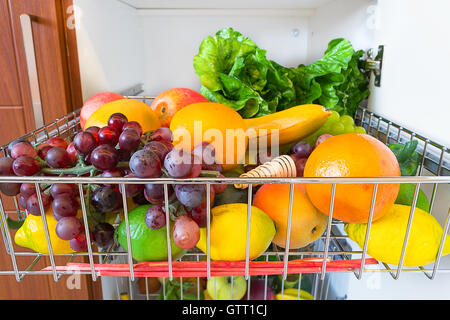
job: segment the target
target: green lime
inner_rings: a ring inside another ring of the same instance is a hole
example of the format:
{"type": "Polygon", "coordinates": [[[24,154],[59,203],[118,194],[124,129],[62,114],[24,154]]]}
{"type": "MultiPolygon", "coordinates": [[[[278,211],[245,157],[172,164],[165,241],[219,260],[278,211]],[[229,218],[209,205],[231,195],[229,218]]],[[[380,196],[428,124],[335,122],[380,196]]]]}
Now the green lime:
{"type": "MultiPolygon", "coordinates": [[[[396,200],[395,203],[398,204],[406,205],[411,206],[413,201],[415,186],[414,184],[406,183],[401,183],[400,185],[400,189],[396,200]]],[[[419,195],[418,195],[416,207],[423,210],[427,212],[429,212],[430,206],[429,202],[425,194],[422,190],[419,190],[419,195]]]]}
{"type": "MultiPolygon", "coordinates": [[[[148,209],[152,205],[143,205],[134,209],[128,213],[132,254],[133,258],[138,261],[164,261],[168,259],[166,232],[166,227],[154,230],[148,227],[145,223],[145,216],[148,209]]],[[[128,250],[127,241],[127,237],[125,219],[123,219],[116,231],[117,240],[124,250],[128,250]]],[[[186,252],[174,244],[172,237],[172,232],[170,232],[171,240],[171,254],[173,259],[176,259],[182,256],[186,252]]]]}

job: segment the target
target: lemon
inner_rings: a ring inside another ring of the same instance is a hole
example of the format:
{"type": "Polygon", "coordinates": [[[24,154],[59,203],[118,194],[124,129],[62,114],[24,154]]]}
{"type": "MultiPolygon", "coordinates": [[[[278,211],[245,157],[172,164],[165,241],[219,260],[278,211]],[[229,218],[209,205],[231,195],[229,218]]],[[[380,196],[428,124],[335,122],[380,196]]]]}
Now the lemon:
{"type": "MultiPolygon", "coordinates": [[[[411,208],[410,206],[394,204],[388,212],[381,218],[373,223],[370,232],[367,253],[374,258],[385,263],[396,265],[399,263],[411,208]]],[[[409,267],[426,265],[435,261],[439,248],[443,233],[443,229],[435,218],[430,214],[416,207],[414,214],[403,265],[409,267]]],[[[363,247],[367,228],[367,224],[346,224],[345,229],[350,238],[363,247]]],[[[450,244],[449,239],[447,236],[442,255],[450,254],[450,244]]]]}
{"type": "MultiPolygon", "coordinates": [[[[43,222],[41,216],[30,215],[28,215],[23,224],[16,233],[14,239],[17,245],[31,249],[38,253],[47,254],[49,253],[45,235],[43,222]]],[[[53,254],[62,254],[71,253],[75,252],[71,248],[68,241],[60,239],[56,234],[55,229],[57,222],[53,217],[51,209],[46,212],[46,217],[50,239],[53,251],[53,254]]]]}
{"type": "MultiPolygon", "coordinates": [[[[247,223],[247,204],[239,203],[234,203],[217,206],[211,209],[211,213],[212,219],[210,227],[210,251],[212,260],[243,261],[246,257],[247,223]]],[[[266,213],[256,207],[252,206],[251,211],[250,236],[250,242],[249,255],[250,259],[256,258],[260,255],[267,249],[276,233],[275,224],[266,213]]],[[[200,228],[200,238],[196,246],[205,253],[207,252],[207,232],[206,228],[200,228]]]]}
{"type": "MultiPolygon", "coordinates": [[[[283,295],[282,297],[281,292],[275,295],[275,300],[298,300],[298,289],[296,288],[289,288],[284,290],[283,295]]],[[[301,289],[300,294],[300,300],[314,300],[314,297],[309,293],[301,289]]]]}

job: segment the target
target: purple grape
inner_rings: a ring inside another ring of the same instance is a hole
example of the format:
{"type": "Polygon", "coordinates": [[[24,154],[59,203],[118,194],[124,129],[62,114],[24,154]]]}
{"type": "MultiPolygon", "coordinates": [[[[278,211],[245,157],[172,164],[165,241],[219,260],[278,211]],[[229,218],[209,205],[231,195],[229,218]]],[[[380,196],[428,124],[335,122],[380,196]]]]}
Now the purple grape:
{"type": "MultiPolygon", "coordinates": [[[[126,197],[131,197],[135,196],[144,190],[144,185],[142,184],[125,184],[125,191],[126,197]]],[[[125,178],[130,177],[137,177],[133,174],[128,174],[124,176],[125,178]]],[[[120,187],[119,189],[120,193],[122,193],[122,189],[120,187]]]]}
{"type": "Polygon", "coordinates": [[[129,121],[124,125],[122,130],[129,129],[133,129],[137,131],[140,136],[142,135],[143,131],[141,126],[138,122],[134,121],[129,121]]]}
{"type": "MultiPolygon", "coordinates": [[[[215,194],[217,194],[221,193],[225,191],[228,185],[224,183],[220,184],[214,184],[212,185],[214,189],[215,194]]],[[[222,174],[219,175],[220,178],[224,178],[224,175],[222,174]]]]}
{"type": "MultiPolygon", "coordinates": [[[[4,158],[0,158],[0,176],[15,176],[15,174],[13,170],[13,165],[14,161],[12,158],[8,157],[2,157],[4,158]]],[[[1,183],[0,186],[0,191],[6,195],[11,196],[17,195],[17,193],[21,191],[20,190],[21,184],[19,183],[1,183]]]]}
{"type": "Polygon", "coordinates": [[[145,223],[149,228],[154,230],[159,229],[165,226],[166,224],[166,216],[163,207],[164,206],[159,204],[157,205],[151,206],[147,211],[145,217],[145,223]]]}
{"type": "Polygon", "coordinates": [[[92,126],[87,128],[83,131],[85,132],[88,132],[92,134],[96,139],[98,142],[98,134],[100,130],[100,128],[96,126],[92,126]]]}
{"type": "Polygon", "coordinates": [[[121,197],[119,193],[112,187],[107,186],[103,186],[95,190],[91,198],[91,204],[98,212],[105,213],[114,211],[117,207],[121,205],[121,197]]]}
{"type": "Polygon", "coordinates": [[[46,141],[46,145],[47,144],[52,147],[57,147],[65,149],[69,146],[68,145],[67,141],[60,137],[53,137],[46,141]]]}
{"type": "Polygon", "coordinates": [[[69,239],[69,244],[72,249],[73,250],[77,252],[85,252],[88,250],[86,237],[85,233],[81,233],[81,234],[70,240],[69,239]]]}
{"type": "Polygon", "coordinates": [[[215,171],[220,171],[218,172],[223,173],[223,166],[221,164],[215,163],[210,165],[204,164],[203,163],[201,168],[202,170],[215,171]]]}
{"type": "Polygon", "coordinates": [[[119,155],[117,150],[109,144],[104,144],[97,147],[92,151],[89,159],[93,166],[99,170],[109,170],[114,169],[117,165],[119,161],[119,155]]]}
{"type": "Polygon", "coordinates": [[[188,176],[191,171],[192,167],[192,155],[189,153],[183,151],[183,150],[174,149],[168,153],[164,161],[164,166],[170,176],[174,178],[182,178],[188,176]]]}
{"type": "Polygon", "coordinates": [[[204,202],[206,196],[205,187],[202,185],[186,185],[178,184],[174,186],[177,199],[186,207],[194,208],[200,205],[204,202]]]}
{"type": "Polygon", "coordinates": [[[120,162],[125,161],[129,161],[131,157],[131,151],[126,151],[122,149],[120,149],[118,150],[119,154],[119,160],[120,162]]]}
{"type": "Polygon", "coordinates": [[[27,140],[19,138],[20,139],[17,139],[11,142],[8,146],[8,154],[11,156],[13,146],[18,143],[21,142],[28,142],[27,140]]]}
{"type": "Polygon", "coordinates": [[[57,147],[52,147],[54,148],[49,149],[45,157],[45,161],[49,164],[50,167],[55,168],[64,168],[68,167],[71,163],[71,159],[70,159],[69,155],[65,149],[57,147]]]}
{"type": "Polygon", "coordinates": [[[319,144],[332,137],[334,136],[330,134],[323,134],[317,138],[314,148],[316,148],[319,144]]]}
{"type": "Polygon", "coordinates": [[[198,243],[200,236],[200,232],[199,227],[196,222],[186,215],[181,215],[176,218],[173,229],[173,239],[175,244],[179,247],[185,249],[190,249],[194,247],[198,243]]]}
{"type": "Polygon", "coordinates": [[[119,146],[122,150],[130,152],[134,150],[139,147],[140,141],[140,136],[136,130],[132,129],[127,129],[123,130],[119,137],[119,146]]]}
{"type": "Polygon", "coordinates": [[[27,197],[23,196],[25,195],[19,194],[18,199],[18,203],[21,208],[26,209],[27,203],[27,197]]]}
{"type": "Polygon", "coordinates": [[[49,150],[53,148],[52,146],[43,144],[38,147],[38,155],[41,159],[45,159],[47,154],[49,150]]]}
{"type": "Polygon", "coordinates": [[[55,230],[58,237],[63,240],[69,240],[73,239],[81,234],[83,230],[83,226],[79,218],[73,217],[63,217],[57,222],[55,230]]]}
{"type": "Polygon", "coordinates": [[[113,127],[107,126],[102,128],[101,128],[98,133],[98,140],[100,144],[108,144],[112,146],[116,146],[118,142],[120,133],[113,127]]]}
{"type": "Polygon", "coordinates": [[[56,183],[52,185],[50,189],[50,193],[53,198],[55,198],[61,195],[68,195],[74,197],[79,193],[78,188],[75,184],[68,184],[56,183]]]}
{"type": "Polygon", "coordinates": [[[96,224],[92,232],[93,234],[93,240],[96,245],[101,248],[104,248],[109,246],[113,243],[115,230],[113,226],[111,224],[104,222],[103,222],[96,224]]]}
{"type": "MultiPolygon", "coordinates": [[[[275,296],[274,292],[270,286],[266,284],[265,280],[253,278],[252,280],[251,278],[249,289],[250,287],[250,299],[248,300],[264,300],[264,297],[266,297],[266,300],[274,300],[275,296]],[[266,294],[265,292],[266,289],[266,294]]],[[[245,295],[244,299],[247,299],[247,295],[245,295]]]]}
{"type": "Polygon", "coordinates": [[[30,197],[32,195],[36,193],[35,183],[22,183],[20,187],[20,194],[24,196],[26,199],[30,197]]]}
{"type": "Polygon", "coordinates": [[[97,145],[97,140],[95,136],[92,133],[84,131],[79,133],[75,136],[73,141],[74,143],[74,147],[80,154],[84,155],[88,155],[97,145]]]}
{"type": "Polygon", "coordinates": [[[40,164],[37,160],[32,157],[26,156],[22,156],[16,159],[15,159],[12,165],[13,170],[16,176],[32,176],[39,172],[41,168],[40,164]]]}
{"type": "Polygon", "coordinates": [[[145,205],[149,204],[149,200],[148,202],[147,200],[144,193],[146,192],[142,191],[136,195],[132,197],[133,202],[138,205],[145,205]]]}
{"type": "Polygon", "coordinates": [[[291,154],[294,154],[298,156],[298,158],[307,158],[311,154],[312,150],[311,146],[306,142],[302,142],[302,141],[293,145],[290,150],[291,154]]]}
{"type": "Polygon", "coordinates": [[[295,162],[297,171],[297,177],[303,177],[304,170],[307,160],[307,158],[300,158],[295,162]]]}
{"type": "MultiPolygon", "coordinates": [[[[109,178],[115,178],[122,177],[126,174],[124,172],[121,168],[117,168],[116,166],[116,168],[109,170],[104,171],[103,170],[102,177],[109,178]]],[[[114,184],[103,184],[106,186],[112,186],[116,187],[118,185],[114,184]]]]}
{"type": "Polygon", "coordinates": [[[209,165],[211,165],[215,163],[215,149],[213,145],[207,142],[202,142],[202,143],[194,147],[193,151],[192,153],[200,158],[202,164],[209,165]]]}
{"type": "MultiPolygon", "coordinates": [[[[41,213],[37,194],[36,193],[32,195],[27,199],[26,208],[26,209],[30,214],[38,216],[42,214],[41,213]]],[[[45,212],[50,206],[52,201],[51,196],[50,196],[43,192],[41,192],[41,194],[44,210],[45,212]]]]}
{"type": "Polygon", "coordinates": [[[11,149],[11,156],[14,160],[22,156],[36,157],[37,156],[37,152],[30,142],[26,141],[27,142],[19,142],[15,144],[14,145],[11,149]]]}
{"type": "Polygon", "coordinates": [[[202,228],[206,227],[207,221],[207,212],[206,203],[201,204],[201,205],[191,209],[192,210],[188,210],[188,216],[196,222],[200,228],[202,228]]]}
{"type": "Polygon", "coordinates": [[[169,128],[165,127],[161,127],[156,130],[150,135],[150,139],[153,141],[166,141],[170,143],[174,142],[173,141],[173,134],[171,130],[169,128]]]}
{"type": "Polygon", "coordinates": [[[131,158],[129,162],[129,166],[131,170],[137,177],[144,178],[152,178],[161,176],[161,164],[159,158],[153,151],[147,150],[142,149],[134,153],[131,158]]]}
{"type": "Polygon", "coordinates": [[[169,149],[168,145],[162,142],[158,141],[151,141],[145,145],[143,149],[144,150],[149,150],[155,153],[159,158],[161,163],[163,163],[166,156],[172,149],[172,148],[169,149]]]}
{"type": "MultiPolygon", "coordinates": [[[[144,195],[147,201],[153,204],[160,204],[164,202],[164,186],[161,184],[146,184],[145,187],[144,191],[144,195]]],[[[171,185],[169,185],[168,188],[168,198],[170,198],[173,193],[173,189],[171,185]]]]}
{"type": "Polygon", "coordinates": [[[77,212],[80,206],[79,202],[72,196],[68,194],[63,194],[59,195],[53,200],[52,205],[53,212],[60,216],[64,217],[75,216],[77,215],[77,212]]]}
{"type": "Polygon", "coordinates": [[[123,127],[128,121],[127,117],[124,115],[120,113],[115,113],[111,115],[108,120],[108,126],[110,126],[114,128],[119,132],[122,132],[123,127]]]}

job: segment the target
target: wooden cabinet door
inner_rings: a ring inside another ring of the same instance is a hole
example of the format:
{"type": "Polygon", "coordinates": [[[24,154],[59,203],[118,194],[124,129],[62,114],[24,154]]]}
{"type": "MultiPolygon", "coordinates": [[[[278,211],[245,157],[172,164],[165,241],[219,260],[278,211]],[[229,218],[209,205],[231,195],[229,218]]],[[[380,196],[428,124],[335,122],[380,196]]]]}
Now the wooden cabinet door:
{"type": "MultiPolygon", "coordinates": [[[[0,0],[0,144],[6,143],[36,128],[33,111],[32,99],[22,30],[20,16],[27,13],[30,17],[33,34],[33,44],[44,123],[48,123],[81,106],[81,96],[80,85],[75,83],[78,78],[76,56],[72,56],[70,62],[67,56],[67,49],[74,44],[74,31],[65,28],[66,10],[71,1],[67,0],[0,0]]],[[[54,282],[52,276],[28,275],[18,284],[14,276],[0,275],[0,299],[90,299],[101,298],[100,279],[93,283],[90,277],[81,276],[79,286],[73,284],[68,276],[64,277],[58,282],[54,282]]],[[[3,241],[0,241],[0,270],[13,270],[11,258],[6,252],[3,241]]],[[[25,270],[35,257],[17,256],[18,270],[25,270]]],[[[10,197],[1,196],[8,214],[15,217],[15,207],[10,197]]],[[[50,264],[48,257],[42,257],[32,269],[37,271],[50,264]]],[[[65,265],[70,257],[56,257],[56,265],[65,265]]],[[[14,251],[26,252],[25,249],[14,245],[14,251]]],[[[14,240],[14,231],[10,237],[14,240]]],[[[80,263],[84,259],[77,258],[80,263]]]]}

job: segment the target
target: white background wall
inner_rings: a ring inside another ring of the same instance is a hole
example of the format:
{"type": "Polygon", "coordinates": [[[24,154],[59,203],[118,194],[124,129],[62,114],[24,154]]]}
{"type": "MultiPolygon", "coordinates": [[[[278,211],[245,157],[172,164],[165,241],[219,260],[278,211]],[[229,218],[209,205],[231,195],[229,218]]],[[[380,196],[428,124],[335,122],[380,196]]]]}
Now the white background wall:
{"type": "Polygon", "coordinates": [[[195,15],[181,16],[177,14],[170,14],[154,15],[150,13],[144,13],[140,16],[142,27],[145,31],[145,51],[146,57],[144,65],[145,69],[144,85],[146,93],[155,94],[173,87],[188,87],[196,90],[200,90],[200,83],[194,71],[193,64],[193,57],[197,54],[200,43],[207,35],[213,35],[219,30],[226,27],[231,27],[252,39],[261,48],[266,49],[268,58],[287,66],[296,66],[306,60],[307,38],[307,18],[301,15],[291,15],[287,10],[273,16],[257,15],[253,12],[248,12],[254,16],[208,15],[195,15]],[[300,32],[296,38],[292,33],[295,28],[300,32]]]}
{"type": "Polygon", "coordinates": [[[137,84],[142,83],[144,78],[144,71],[142,67],[144,59],[144,49],[141,28],[134,9],[116,0],[74,0],[77,39],[83,98],[85,100],[94,94],[101,91],[110,91],[119,92],[137,84]]]}
{"type": "Polygon", "coordinates": [[[448,74],[450,70],[450,22],[449,18],[450,6],[450,1],[444,0],[379,0],[379,25],[376,31],[374,44],[385,44],[385,53],[381,87],[373,90],[370,104],[375,111],[406,127],[412,128],[418,132],[445,145],[450,148],[450,102],[448,98],[450,81],[448,74]]]}

